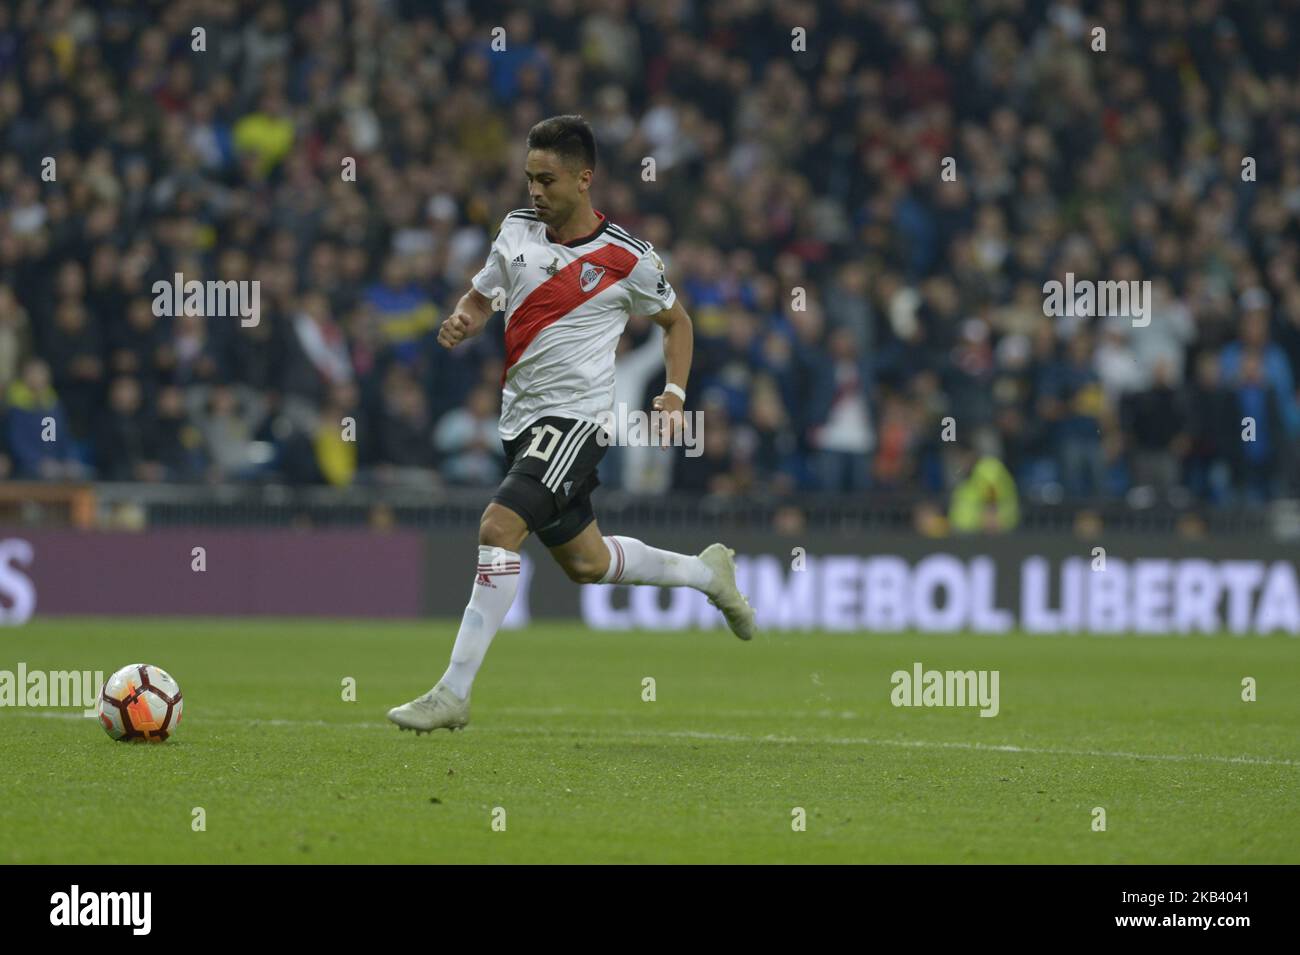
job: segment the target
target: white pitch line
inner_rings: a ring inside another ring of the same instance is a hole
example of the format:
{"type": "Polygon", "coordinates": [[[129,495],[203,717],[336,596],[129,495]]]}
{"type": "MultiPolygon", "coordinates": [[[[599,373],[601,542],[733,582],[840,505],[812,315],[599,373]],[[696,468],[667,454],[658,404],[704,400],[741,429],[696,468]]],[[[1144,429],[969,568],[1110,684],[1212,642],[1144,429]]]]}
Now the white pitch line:
{"type": "MultiPolygon", "coordinates": [[[[522,735],[558,735],[613,736],[636,739],[662,738],[757,744],[765,743],[811,745],[871,746],[928,749],[955,749],[984,752],[1178,762],[1203,762],[1246,765],[1300,767],[1300,761],[1265,757],[1215,755],[1211,754],[1159,754],[1118,751],[1058,749],[974,742],[865,738],[780,736],[775,734],[760,736],[684,730],[598,730],[568,729],[559,731],[535,727],[496,726],[490,730],[522,735]]],[[[388,724],[381,722],[335,722],[318,720],[266,719],[206,716],[204,722],[253,726],[289,726],[345,729],[390,730],[388,724]]],[[[18,710],[15,715],[41,718],[84,719],[80,714],[66,712],[18,710]]],[[[496,713],[536,713],[540,711],[503,708],[496,713]]],[[[579,711],[556,711],[578,715],[579,711]]]]}
{"type": "MultiPolygon", "coordinates": [[[[908,748],[940,748],[1055,756],[1075,756],[1180,762],[1210,762],[1255,765],[1300,767],[1300,761],[1246,756],[1231,757],[1209,754],[1150,754],[1119,751],[1073,750],[1027,747],[1010,744],[990,744],[974,742],[859,738],[807,738],[770,735],[759,737],[691,731],[653,731],[649,733],[639,732],[597,731],[608,735],[648,736],[655,735],[681,738],[737,742],[799,744],[825,744],[855,746],[890,746],[908,748]]],[[[533,733],[540,732],[532,728],[522,728],[514,732],[533,733]]]]}
{"type": "Polygon", "coordinates": [[[88,717],[79,712],[32,710],[24,708],[14,708],[13,715],[41,718],[60,719],[93,719],[94,717],[88,717]]]}

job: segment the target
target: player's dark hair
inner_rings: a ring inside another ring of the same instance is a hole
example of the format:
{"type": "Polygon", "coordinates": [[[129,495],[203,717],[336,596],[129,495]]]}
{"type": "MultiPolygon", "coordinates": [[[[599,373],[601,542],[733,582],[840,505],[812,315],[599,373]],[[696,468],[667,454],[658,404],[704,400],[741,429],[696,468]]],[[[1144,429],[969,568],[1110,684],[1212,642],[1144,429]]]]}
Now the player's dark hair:
{"type": "Polygon", "coordinates": [[[544,120],[533,126],[528,135],[527,148],[554,152],[566,162],[594,170],[596,166],[596,146],[594,134],[588,122],[581,115],[559,115],[544,120]]]}

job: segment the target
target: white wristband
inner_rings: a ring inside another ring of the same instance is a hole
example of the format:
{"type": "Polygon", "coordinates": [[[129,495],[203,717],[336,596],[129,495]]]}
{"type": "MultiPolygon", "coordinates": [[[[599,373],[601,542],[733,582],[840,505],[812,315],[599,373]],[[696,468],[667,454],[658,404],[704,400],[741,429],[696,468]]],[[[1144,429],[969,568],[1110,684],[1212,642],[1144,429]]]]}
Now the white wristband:
{"type": "Polygon", "coordinates": [[[677,396],[684,404],[686,396],[685,390],[673,383],[665,383],[664,392],[677,396]]]}

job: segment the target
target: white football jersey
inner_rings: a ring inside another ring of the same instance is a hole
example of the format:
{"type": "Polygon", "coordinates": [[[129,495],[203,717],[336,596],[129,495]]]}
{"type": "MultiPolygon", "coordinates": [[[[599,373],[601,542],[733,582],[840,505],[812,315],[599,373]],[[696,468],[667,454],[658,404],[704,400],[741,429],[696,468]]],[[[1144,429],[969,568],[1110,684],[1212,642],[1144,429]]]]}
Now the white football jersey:
{"type": "Polygon", "coordinates": [[[555,415],[598,423],[600,414],[613,411],[615,379],[615,349],[630,315],[653,315],[674,305],[677,296],[665,277],[663,263],[650,244],[635,238],[599,213],[601,223],[592,234],[563,244],[549,240],[546,227],[531,208],[508,213],[489,252],[485,266],[473,277],[473,288],[491,300],[502,290],[505,296],[506,340],[500,434],[506,440],[516,437],[538,418],[555,415]]]}

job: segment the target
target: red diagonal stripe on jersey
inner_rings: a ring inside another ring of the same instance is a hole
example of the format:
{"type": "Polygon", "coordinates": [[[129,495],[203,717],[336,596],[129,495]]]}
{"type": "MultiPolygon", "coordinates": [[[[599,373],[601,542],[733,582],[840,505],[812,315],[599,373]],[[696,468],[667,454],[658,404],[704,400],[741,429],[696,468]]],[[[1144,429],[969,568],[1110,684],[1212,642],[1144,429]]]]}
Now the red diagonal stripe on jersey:
{"type": "Polygon", "coordinates": [[[637,256],[626,248],[609,243],[566,266],[528,295],[511,316],[505,335],[507,353],[501,381],[503,386],[509,371],[540,332],[607,287],[629,275],[637,261],[637,256]],[[591,292],[583,292],[580,283],[581,271],[585,264],[605,268],[604,274],[591,292]]]}

